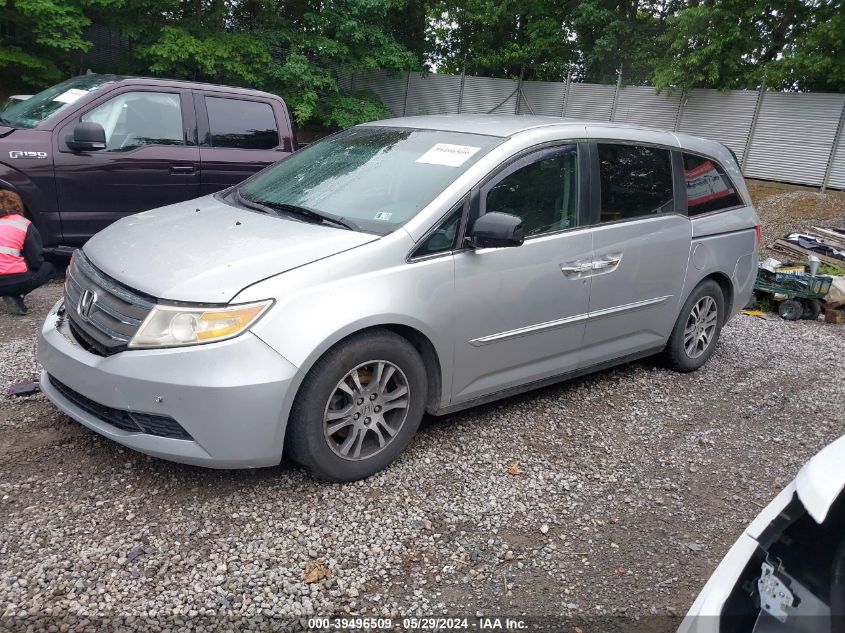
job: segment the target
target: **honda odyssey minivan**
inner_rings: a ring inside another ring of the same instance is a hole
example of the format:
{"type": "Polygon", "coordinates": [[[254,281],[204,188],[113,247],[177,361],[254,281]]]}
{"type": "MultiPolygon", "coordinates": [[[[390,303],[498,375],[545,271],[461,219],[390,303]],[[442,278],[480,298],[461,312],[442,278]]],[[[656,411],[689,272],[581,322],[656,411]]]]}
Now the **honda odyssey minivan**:
{"type": "Polygon", "coordinates": [[[38,338],[43,390],[62,411],[97,432],[144,453],[186,463],[225,468],[277,465],[285,454],[318,477],[332,481],[357,480],[385,468],[409,445],[425,411],[437,416],[656,353],[678,371],[696,370],[712,355],[723,324],[749,300],[755,276],[760,226],[734,155],[721,144],[689,136],[629,126],[542,117],[461,115],[399,118],[356,126],[312,145],[223,192],[124,218],[91,238],[72,258],[62,299],[51,309],[38,338]]]}

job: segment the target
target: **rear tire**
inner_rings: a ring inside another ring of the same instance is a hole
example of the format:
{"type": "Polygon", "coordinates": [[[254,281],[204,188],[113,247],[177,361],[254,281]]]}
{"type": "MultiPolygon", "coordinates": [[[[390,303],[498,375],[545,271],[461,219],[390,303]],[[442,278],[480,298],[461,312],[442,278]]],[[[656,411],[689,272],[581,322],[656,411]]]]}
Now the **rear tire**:
{"type": "Polygon", "coordinates": [[[788,299],[781,302],[778,308],[779,315],[785,320],[794,321],[801,319],[803,315],[803,307],[800,301],[795,299],[788,299]]]}
{"type": "Polygon", "coordinates": [[[372,330],[341,341],[317,361],[304,380],[293,405],[287,432],[287,454],[319,479],[335,482],[352,481],[365,478],[387,467],[408,446],[417,430],[425,410],[428,389],[425,366],[418,352],[408,340],[388,330],[372,330]]]}
{"type": "Polygon", "coordinates": [[[821,312],[821,304],[816,300],[802,300],[802,319],[814,321],[817,320],[821,312]]]}
{"type": "Polygon", "coordinates": [[[724,298],[720,287],[712,278],[701,282],[692,292],[682,307],[663,354],[664,359],[669,367],[678,372],[690,372],[698,369],[707,361],[714,351],[724,320],[724,298]]]}

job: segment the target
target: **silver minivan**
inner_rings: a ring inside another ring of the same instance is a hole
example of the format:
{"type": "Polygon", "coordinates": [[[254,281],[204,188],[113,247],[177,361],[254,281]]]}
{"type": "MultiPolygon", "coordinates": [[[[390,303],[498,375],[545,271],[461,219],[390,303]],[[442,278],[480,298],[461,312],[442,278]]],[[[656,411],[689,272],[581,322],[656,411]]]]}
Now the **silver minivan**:
{"type": "Polygon", "coordinates": [[[95,431],[146,454],[220,469],[277,465],[285,454],[320,478],[337,481],[361,479],[386,467],[408,446],[425,412],[441,415],[656,353],[674,370],[692,371],[708,361],[723,325],[750,298],[756,270],[760,226],[734,155],[721,144],[686,135],[631,126],[542,117],[482,116],[402,117],[354,127],[312,145],[225,192],[127,217],[94,236],[71,260],[63,298],[51,309],[38,339],[43,391],[64,412],[95,431]]]}

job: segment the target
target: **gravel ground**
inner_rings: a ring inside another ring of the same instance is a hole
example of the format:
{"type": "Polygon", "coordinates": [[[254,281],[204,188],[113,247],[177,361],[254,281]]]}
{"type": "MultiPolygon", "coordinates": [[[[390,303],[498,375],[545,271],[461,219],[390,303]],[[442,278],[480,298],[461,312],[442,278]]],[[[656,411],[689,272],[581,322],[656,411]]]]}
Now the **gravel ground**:
{"type": "MultiPolygon", "coordinates": [[[[759,181],[748,181],[749,189],[762,220],[764,245],[768,245],[790,233],[804,231],[814,226],[842,228],[845,224],[845,192],[834,192],[822,193],[818,190],[792,187],[759,181]]],[[[784,260],[785,255],[766,248],[765,254],[784,260]]]]}
{"type": "MultiPolygon", "coordinates": [[[[88,630],[109,625],[114,630],[260,630],[307,625],[308,615],[373,616],[447,615],[457,617],[526,616],[539,627],[559,629],[573,618],[586,633],[610,629],[612,620],[623,630],[672,631],[732,542],[808,458],[845,431],[844,329],[821,322],[790,322],[739,316],[726,326],[715,355],[701,371],[681,376],[646,360],[444,418],[426,420],[416,441],[392,468],[364,482],[331,485],[315,482],[289,465],[254,471],[209,471],[148,458],[102,438],[54,410],[43,395],[12,399],[0,394],[0,616],[0,629],[88,630]]],[[[35,374],[34,333],[62,286],[52,283],[30,297],[31,314],[23,319],[0,314],[0,387],[35,374]]]]}

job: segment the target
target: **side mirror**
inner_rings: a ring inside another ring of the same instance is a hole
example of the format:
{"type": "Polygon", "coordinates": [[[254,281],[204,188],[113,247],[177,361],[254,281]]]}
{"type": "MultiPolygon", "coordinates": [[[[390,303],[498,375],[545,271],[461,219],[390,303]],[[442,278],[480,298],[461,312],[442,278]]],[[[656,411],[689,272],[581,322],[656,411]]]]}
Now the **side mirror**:
{"type": "Polygon", "coordinates": [[[106,136],[104,128],[101,124],[94,122],[80,122],[73,128],[73,135],[66,138],[66,143],[69,149],[80,152],[91,151],[97,151],[106,149],[106,136]]]}
{"type": "Polygon", "coordinates": [[[521,246],[524,240],[524,232],[521,218],[510,214],[495,212],[491,212],[483,215],[475,222],[469,238],[470,245],[476,248],[506,247],[521,246]]]}

